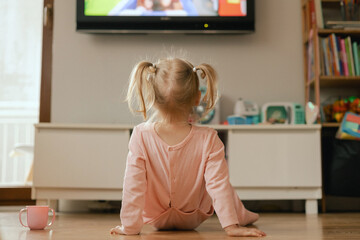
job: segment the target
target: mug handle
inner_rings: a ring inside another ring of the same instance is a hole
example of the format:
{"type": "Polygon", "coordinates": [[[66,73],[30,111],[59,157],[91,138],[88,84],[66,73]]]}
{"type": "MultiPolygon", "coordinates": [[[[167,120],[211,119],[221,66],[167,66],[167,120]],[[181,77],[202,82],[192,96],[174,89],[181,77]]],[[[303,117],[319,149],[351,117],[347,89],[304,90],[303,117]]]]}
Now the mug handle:
{"type": "Polygon", "coordinates": [[[24,208],[20,210],[19,215],[19,220],[22,226],[27,227],[29,226],[23,224],[21,217],[21,214],[26,211],[28,210],[25,208],[24,208]]]}
{"type": "Polygon", "coordinates": [[[53,215],[51,222],[47,225],[48,227],[52,225],[55,219],[55,211],[51,208],[48,209],[51,210],[53,215]]]}

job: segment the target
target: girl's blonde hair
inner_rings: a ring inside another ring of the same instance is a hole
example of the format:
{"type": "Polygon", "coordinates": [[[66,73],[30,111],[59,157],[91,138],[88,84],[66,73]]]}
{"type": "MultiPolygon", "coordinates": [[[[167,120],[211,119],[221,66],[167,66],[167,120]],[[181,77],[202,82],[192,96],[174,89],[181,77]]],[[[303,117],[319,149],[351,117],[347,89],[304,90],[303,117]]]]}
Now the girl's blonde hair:
{"type": "Polygon", "coordinates": [[[206,105],[205,114],[215,107],[218,95],[217,92],[217,75],[215,69],[208,64],[203,63],[195,67],[186,60],[178,58],[170,58],[166,59],[162,59],[155,63],[144,61],[140,62],[134,67],[130,76],[130,81],[126,99],[128,103],[129,107],[132,112],[140,112],[146,121],[148,113],[153,107],[170,117],[175,117],[184,114],[190,114],[194,105],[198,97],[200,83],[197,72],[200,70],[200,75],[202,79],[206,79],[206,92],[202,100],[206,105]]]}

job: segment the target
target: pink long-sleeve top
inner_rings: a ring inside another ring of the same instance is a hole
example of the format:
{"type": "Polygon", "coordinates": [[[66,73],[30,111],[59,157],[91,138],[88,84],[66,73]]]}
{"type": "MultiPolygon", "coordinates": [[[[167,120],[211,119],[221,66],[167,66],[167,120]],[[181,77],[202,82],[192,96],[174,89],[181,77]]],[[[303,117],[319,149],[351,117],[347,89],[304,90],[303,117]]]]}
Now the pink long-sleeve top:
{"type": "Polygon", "coordinates": [[[170,146],[161,139],[156,132],[153,123],[142,123],[134,128],[129,144],[129,150],[126,167],[124,181],[122,207],[120,217],[124,234],[138,234],[144,223],[150,223],[171,209],[177,211],[181,214],[190,214],[198,211],[205,214],[211,214],[215,210],[223,228],[233,224],[239,224],[233,200],[233,190],[229,180],[228,169],[224,154],[224,146],[218,136],[216,131],[210,128],[192,125],[190,132],[185,139],[176,145],[170,146]]]}

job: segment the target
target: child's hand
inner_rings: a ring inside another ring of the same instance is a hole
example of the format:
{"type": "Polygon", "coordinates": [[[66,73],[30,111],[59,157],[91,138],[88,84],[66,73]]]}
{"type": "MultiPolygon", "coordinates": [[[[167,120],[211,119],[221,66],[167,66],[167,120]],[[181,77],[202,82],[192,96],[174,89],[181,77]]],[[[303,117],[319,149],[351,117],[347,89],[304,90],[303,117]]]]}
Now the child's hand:
{"type": "Polygon", "coordinates": [[[228,236],[239,237],[262,237],[267,235],[263,232],[255,228],[240,227],[236,225],[232,225],[230,226],[229,226],[224,229],[228,235],[228,236]]]}
{"type": "Polygon", "coordinates": [[[110,232],[110,234],[115,234],[124,235],[126,234],[122,231],[122,227],[120,226],[116,226],[116,227],[111,229],[110,232]]]}

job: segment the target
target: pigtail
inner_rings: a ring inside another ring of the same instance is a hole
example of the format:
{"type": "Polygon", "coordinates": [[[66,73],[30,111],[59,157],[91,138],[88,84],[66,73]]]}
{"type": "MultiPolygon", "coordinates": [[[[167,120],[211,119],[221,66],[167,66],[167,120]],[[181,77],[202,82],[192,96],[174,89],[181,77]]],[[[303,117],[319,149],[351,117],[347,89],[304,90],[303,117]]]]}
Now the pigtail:
{"type": "Polygon", "coordinates": [[[153,82],[155,80],[156,72],[156,66],[149,62],[143,61],[135,66],[131,72],[129,86],[126,98],[129,108],[133,113],[137,112],[142,114],[144,119],[147,120],[147,111],[151,109],[155,101],[155,95],[154,91],[153,82]]]}
{"type": "Polygon", "coordinates": [[[203,63],[193,69],[196,70],[198,69],[202,71],[200,75],[202,79],[206,79],[206,92],[202,100],[202,101],[206,103],[206,109],[205,114],[212,110],[215,106],[216,103],[218,99],[217,82],[217,74],[215,70],[211,65],[203,63]]]}

